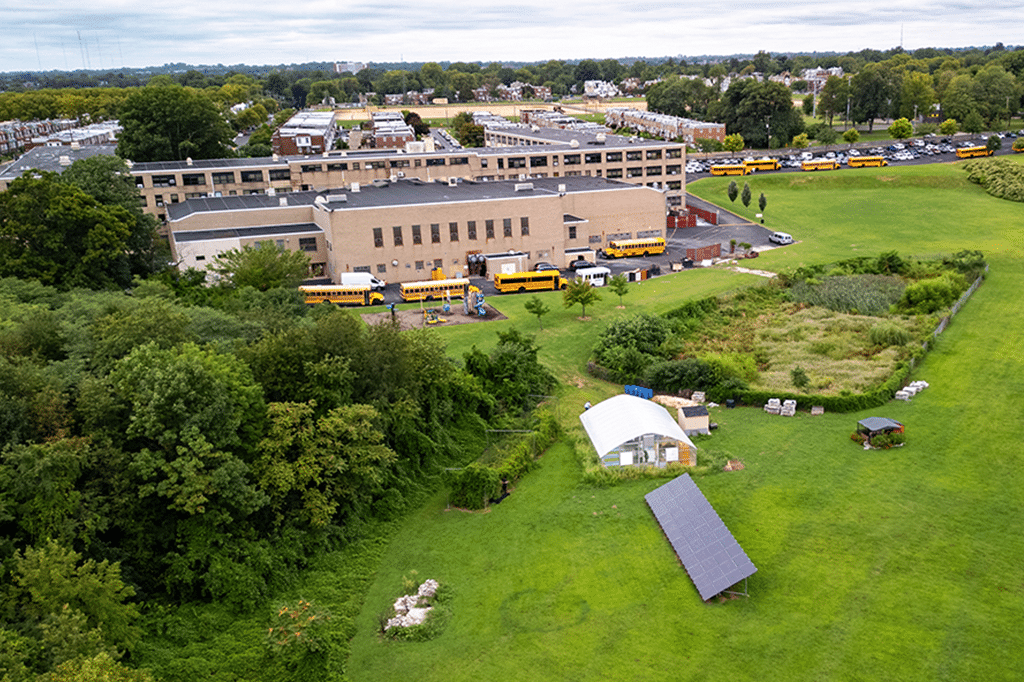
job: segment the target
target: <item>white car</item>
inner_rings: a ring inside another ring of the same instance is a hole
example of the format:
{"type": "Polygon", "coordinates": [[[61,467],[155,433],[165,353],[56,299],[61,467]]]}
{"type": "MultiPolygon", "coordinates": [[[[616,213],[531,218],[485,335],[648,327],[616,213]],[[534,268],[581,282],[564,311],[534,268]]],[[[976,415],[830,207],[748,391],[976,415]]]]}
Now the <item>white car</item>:
{"type": "Polygon", "coordinates": [[[783,232],[774,232],[768,237],[769,241],[781,245],[792,244],[794,240],[790,234],[783,232]]]}

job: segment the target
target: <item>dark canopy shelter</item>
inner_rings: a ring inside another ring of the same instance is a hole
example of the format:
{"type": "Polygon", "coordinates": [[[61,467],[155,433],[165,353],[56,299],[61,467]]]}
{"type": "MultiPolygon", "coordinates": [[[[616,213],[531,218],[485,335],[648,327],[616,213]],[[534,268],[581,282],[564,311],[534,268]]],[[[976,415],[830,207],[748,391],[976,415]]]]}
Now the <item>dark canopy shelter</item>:
{"type": "Polygon", "coordinates": [[[859,421],[857,431],[870,437],[880,433],[903,432],[905,426],[897,421],[888,418],[880,417],[869,417],[859,421]]]}

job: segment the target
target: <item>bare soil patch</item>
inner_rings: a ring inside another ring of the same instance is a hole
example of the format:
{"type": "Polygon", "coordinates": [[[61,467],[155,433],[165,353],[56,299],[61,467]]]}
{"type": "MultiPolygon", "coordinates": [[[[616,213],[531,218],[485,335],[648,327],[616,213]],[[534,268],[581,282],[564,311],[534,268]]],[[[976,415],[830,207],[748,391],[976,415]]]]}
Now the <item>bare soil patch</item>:
{"type": "MultiPolygon", "coordinates": [[[[394,318],[398,320],[400,329],[405,330],[432,327],[443,327],[480,322],[495,321],[507,319],[507,317],[485,303],[484,308],[487,314],[482,317],[475,313],[464,316],[461,303],[453,304],[451,313],[443,313],[439,307],[426,309],[436,311],[436,322],[427,322],[434,317],[425,315],[423,310],[418,309],[400,310],[395,311],[394,318]]],[[[362,314],[363,319],[369,324],[378,324],[392,319],[392,313],[384,312],[362,314]]]]}

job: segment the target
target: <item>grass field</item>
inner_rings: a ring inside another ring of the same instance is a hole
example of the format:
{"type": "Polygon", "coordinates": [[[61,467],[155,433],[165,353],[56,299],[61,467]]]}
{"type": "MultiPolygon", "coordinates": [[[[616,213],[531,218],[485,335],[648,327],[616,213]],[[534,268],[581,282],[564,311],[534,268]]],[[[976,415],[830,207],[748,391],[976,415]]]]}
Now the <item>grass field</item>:
{"type": "MultiPolygon", "coordinates": [[[[643,481],[597,490],[579,485],[580,470],[568,445],[557,444],[544,455],[541,469],[522,480],[510,498],[487,513],[446,512],[442,493],[406,519],[385,549],[359,616],[347,671],[351,681],[518,679],[542,680],[1016,680],[1024,666],[1024,637],[1018,624],[1024,609],[1024,542],[1020,529],[1024,499],[1021,440],[1024,423],[1024,302],[1024,206],[990,198],[949,165],[749,177],[752,191],[768,196],[767,227],[791,232],[801,243],[762,255],[757,267],[775,269],[897,249],[905,257],[980,248],[992,264],[991,274],[914,375],[932,384],[910,403],[896,402],[869,413],[779,418],[754,409],[712,410],[721,428],[698,447],[745,461],[745,470],[701,476],[697,483],[759,569],[749,582],[750,598],[703,604],[642,499],[659,482],[643,481]],[[424,643],[381,642],[376,635],[376,615],[393,601],[408,570],[446,582],[455,590],[452,621],[440,638],[424,643]],[[848,439],[857,419],[871,414],[893,417],[907,424],[908,445],[898,450],[864,452],[848,439]]],[[[537,335],[542,359],[563,380],[558,409],[566,425],[573,428],[583,396],[595,401],[619,389],[586,377],[583,366],[599,330],[617,315],[666,310],[679,302],[756,282],[754,276],[714,270],[660,277],[632,289],[621,311],[610,291],[578,321],[579,309],[563,310],[557,293],[541,296],[551,308],[541,332],[521,307],[529,295],[488,298],[510,321],[440,329],[455,357],[473,345],[490,348],[495,331],[512,325],[537,335]]],[[[727,179],[714,178],[689,185],[691,192],[727,206],[727,179]]]]}

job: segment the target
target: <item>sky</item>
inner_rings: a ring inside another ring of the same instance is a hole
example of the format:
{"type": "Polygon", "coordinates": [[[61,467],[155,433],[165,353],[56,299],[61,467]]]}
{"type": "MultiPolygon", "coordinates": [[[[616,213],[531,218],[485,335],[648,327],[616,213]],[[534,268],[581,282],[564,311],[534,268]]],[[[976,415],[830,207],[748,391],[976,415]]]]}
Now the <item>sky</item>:
{"type": "Polygon", "coordinates": [[[846,4],[790,0],[783,2],[736,0],[721,4],[688,0],[587,1],[575,0],[521,0],[512,6],[445,0],[365,0],[273,2],[229,0],[146,2],[119,0],[35,0],[28,2],[0,0],[0,71],[63,70],[158,66],[166,63],[263,65],[313,62],[534,61],[564,59],[684,56],[823,51],[845,52],[866,49],[989,46],[1001,42],[1007,46],[1024,44],[1024,18],[1019,0],[861,0],[846,4]]]}

